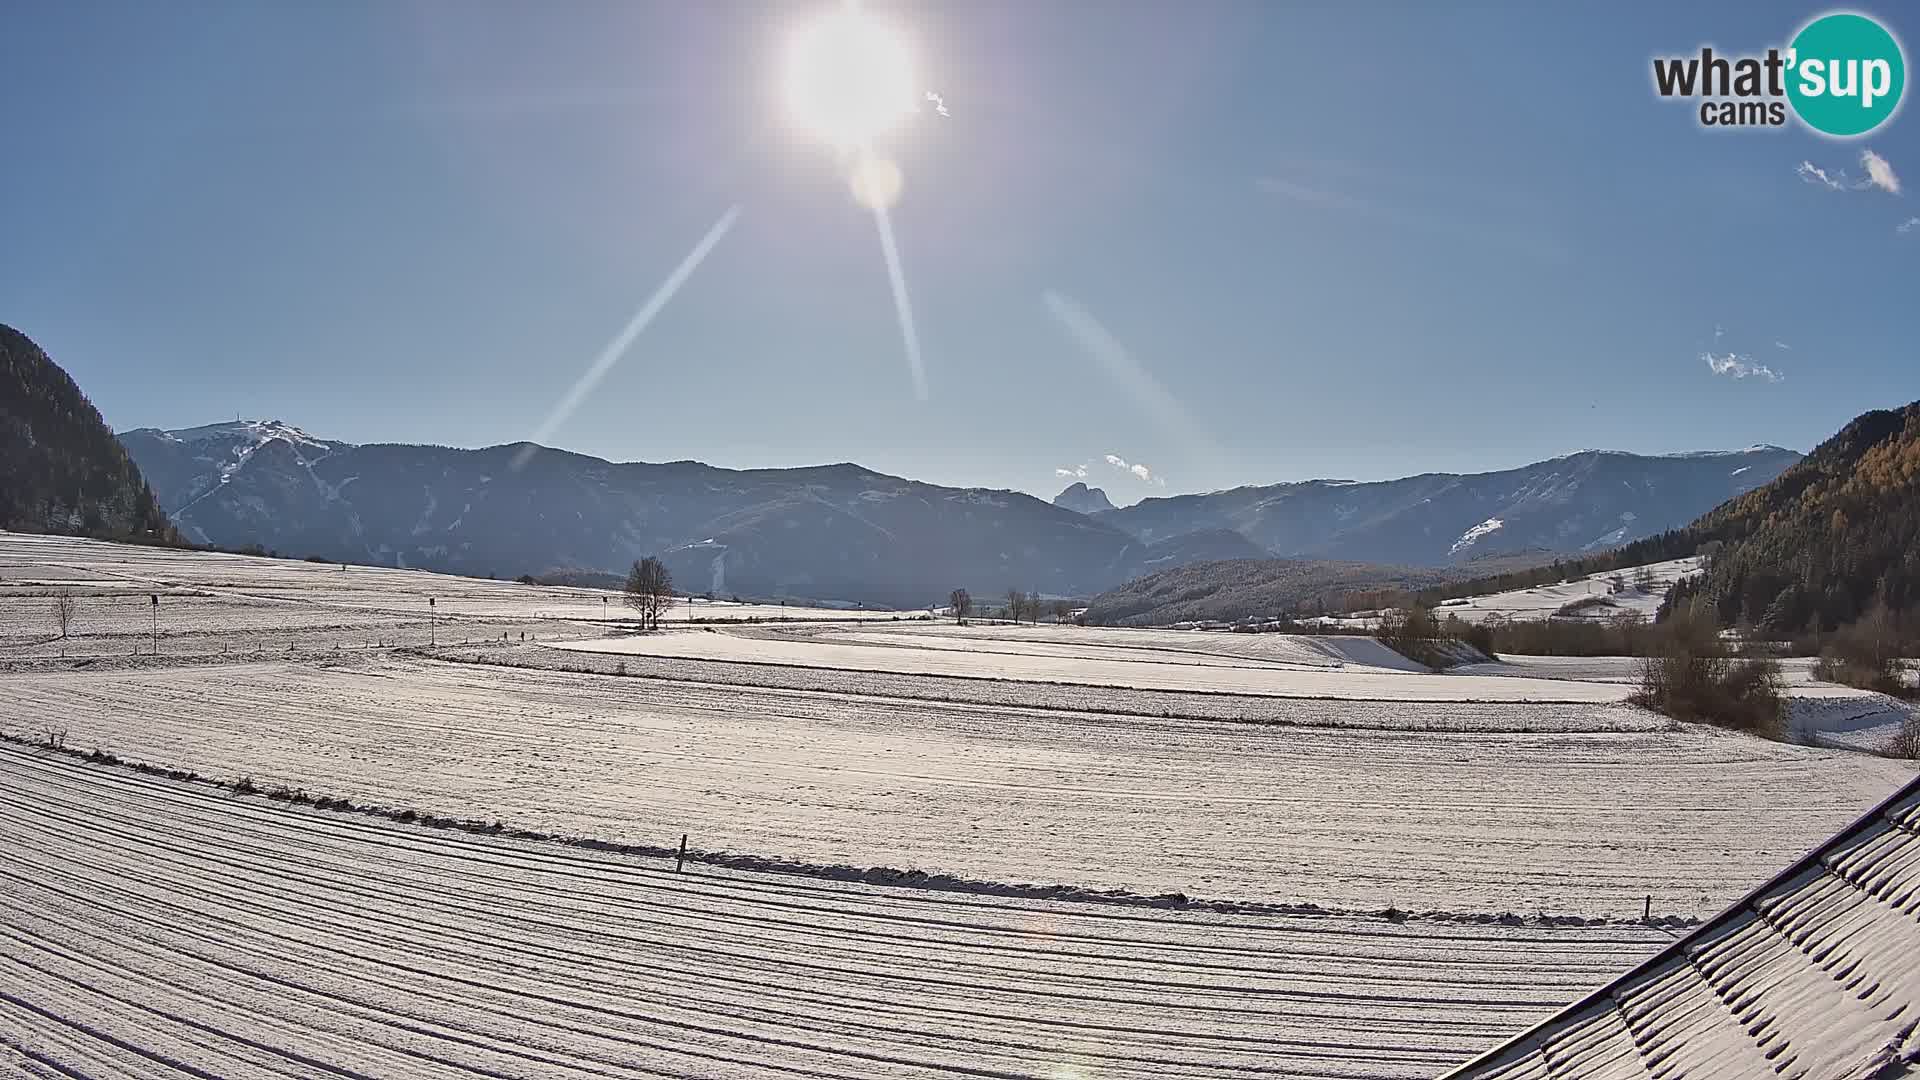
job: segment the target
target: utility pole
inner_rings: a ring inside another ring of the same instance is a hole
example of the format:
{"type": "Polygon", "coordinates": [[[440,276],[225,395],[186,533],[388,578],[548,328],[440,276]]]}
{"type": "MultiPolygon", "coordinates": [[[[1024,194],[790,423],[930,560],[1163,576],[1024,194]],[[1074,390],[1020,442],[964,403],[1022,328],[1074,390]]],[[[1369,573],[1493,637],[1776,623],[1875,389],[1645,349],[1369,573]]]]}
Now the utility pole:
{"type": "Polygon", "coordinates": [[[603,607],[603,623],[609,622],[608,605],[608,597],[604,596],[602,597],[603,607]]]}
{"type": "Polygon", "coordinates": [[[157,624],[158,594],[150,594],[150,605],[152,616],[152,635],[153,651],[156,656],[158,652],[157,637],[157,624]]]}
{"type": "Polygon", "coordinates": [[[435,609],[436,607],[435,597],[429,597],[430,617],[430,647],[437,647],[437,625],[435,609]]]}

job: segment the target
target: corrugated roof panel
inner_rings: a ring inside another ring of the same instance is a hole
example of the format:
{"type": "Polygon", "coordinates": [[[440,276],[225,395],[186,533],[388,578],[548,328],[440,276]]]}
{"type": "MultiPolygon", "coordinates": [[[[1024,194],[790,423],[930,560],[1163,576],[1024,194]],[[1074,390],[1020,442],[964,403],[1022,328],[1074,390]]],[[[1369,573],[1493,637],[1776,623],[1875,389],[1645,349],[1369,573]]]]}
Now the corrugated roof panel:
{"type": "Polygon", "coordinates": [[[1453,1080],[1913,1080],[1920,1077],[1920,778],[1688,937],[1499,1049],[1446,1075],[1453,1080]]]}
{"type": "Polygon", "coordinates": [[[1593,1080],[1647,1080],[1650,1076],[1622,1013],[1612,1001],[1608,1000],[1592,1008],[1543,1040],[1542,1051],[1552,1077],[1571,1076],[1589,1077],[1593,1080]]]}
{"type": "Polygon", "coordinates": [[[1726,1075],[1728,1068],[1737,1066],[1744,1073],[1765,1072],[1769,1066],[1742,1025],[1690,964],[1676,961],[1648,979],[1645,985],[1622,990],[1622,1009],[1656,1080],[1678,1080],[1726,1075]]]}

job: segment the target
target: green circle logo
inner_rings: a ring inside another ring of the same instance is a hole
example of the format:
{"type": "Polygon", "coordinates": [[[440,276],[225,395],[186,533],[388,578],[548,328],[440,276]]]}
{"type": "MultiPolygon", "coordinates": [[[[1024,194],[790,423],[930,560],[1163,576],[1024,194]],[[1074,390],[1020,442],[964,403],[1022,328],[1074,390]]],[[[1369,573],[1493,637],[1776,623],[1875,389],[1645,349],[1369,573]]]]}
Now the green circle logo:
{"type": "Polygon", "coordinates": [[[1812,129],[1834,137],[1854,137],[1873,131],[1895,114],[1904,88],[1904,57],[1898,41],[1874,19],[1854,13],[1833,13],[1813,20],[1790,43],[1787,95],[1796,114],[1812,129]]]}

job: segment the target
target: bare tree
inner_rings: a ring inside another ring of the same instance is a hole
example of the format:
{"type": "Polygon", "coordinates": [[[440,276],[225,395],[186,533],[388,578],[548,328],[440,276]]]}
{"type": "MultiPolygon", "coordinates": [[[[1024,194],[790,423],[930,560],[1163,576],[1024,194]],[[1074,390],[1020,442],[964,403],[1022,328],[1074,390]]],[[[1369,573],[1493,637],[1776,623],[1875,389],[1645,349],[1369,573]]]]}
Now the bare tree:
{"type": "Polygon", "coordinates": [[[971,614],[973,602],[970,593],[964,588],[952,590],[949,597],[950,607],[957,622],[963,621],[971,614]]]}
{"type": "Polygon", "coordinates": [[[59,630],[60,639],[69,638],[70,625],[75,611],[75,601],[70,590],[63,589],[52,598],[52,613],[59,630]]]}
{"type": "Polygon", "coordinates": [[[663,562],[655,556],[649,556],[634,563],[625,582],[625,601],[638,615],[642,630],[658,629],[662,615],[670,603],[673,595],[671,577],[663,562]]]}
{"type": "Polygon", "coordinates": [[[1031,599],[1024,593],[1016,589],[1009,589],[1007,596],[1007,611],[1009,619],[1017,624],[1027,613],[1031,599]]]}
{"type": "Polygon", "coordinates": [[[1061,599],[1053,603],[1052,613],[1056,622],[1064,623],[1069,620],[1074,609],[1074,604],[1071,600],[1061,599]]]}

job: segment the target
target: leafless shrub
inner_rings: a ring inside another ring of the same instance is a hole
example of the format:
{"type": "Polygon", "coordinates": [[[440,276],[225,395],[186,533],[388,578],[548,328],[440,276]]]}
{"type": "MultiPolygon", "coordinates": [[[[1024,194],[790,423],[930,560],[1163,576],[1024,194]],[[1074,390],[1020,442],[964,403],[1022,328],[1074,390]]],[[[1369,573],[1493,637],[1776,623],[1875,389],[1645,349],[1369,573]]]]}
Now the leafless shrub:
{"type": "Polygon", "coordinates": [[[1828,639],[1812,671],[1815,678],[1897,696],[1906,696],[1911,692],[1905,681],[1906,666],[1901,657],[1907,645],[1906,636],[1894,615],[1884,607],[1878,607],[1857,621],[1841,628],[1828,639]]]}
{"type": "Polygon", "coordinates": [[[1778,662],[1766,657],[1733,657],[1722,638],[1709,608],[1697,603],[1688,605],[1655,628],[1655,650],[1639,664],[1640,683],[1632,701],[1679,720],[1700,722],[1752,732],[1778,740],[1786,737],[1786,697],[1778,662]]]}
{"type": "Polygon", "coordinates": [[[1898,730],[1893,736],[1885,750],[1887,756],[1910,760],[1920,760],[1920,709],[1909,708],[1898,730]]]}

